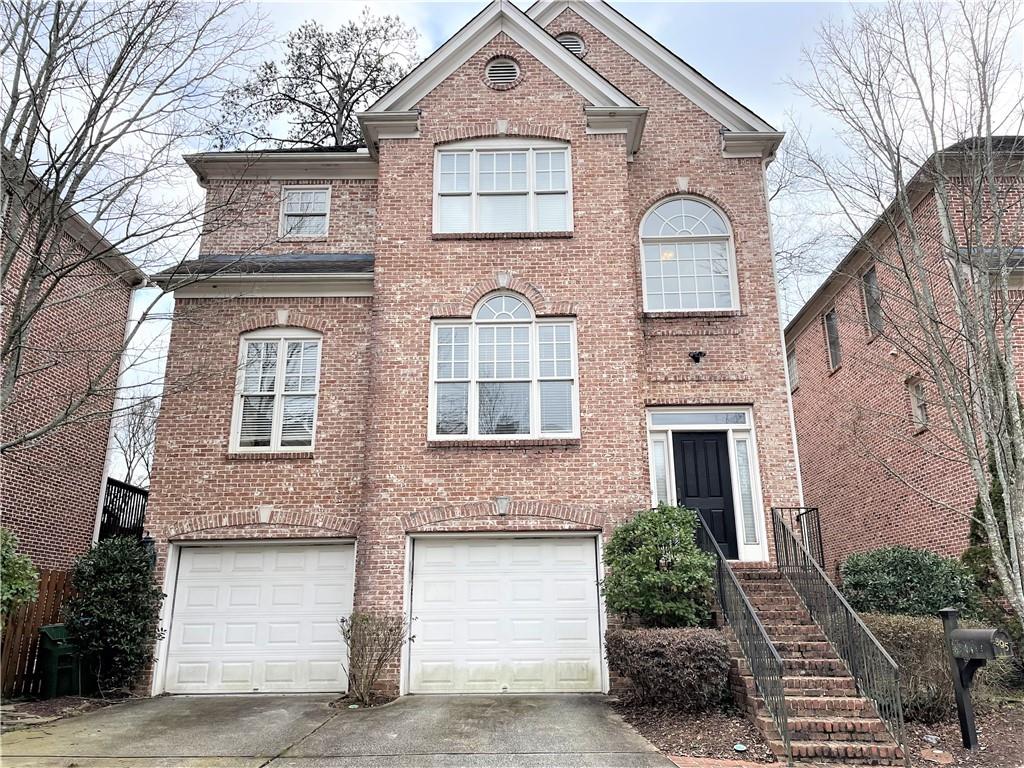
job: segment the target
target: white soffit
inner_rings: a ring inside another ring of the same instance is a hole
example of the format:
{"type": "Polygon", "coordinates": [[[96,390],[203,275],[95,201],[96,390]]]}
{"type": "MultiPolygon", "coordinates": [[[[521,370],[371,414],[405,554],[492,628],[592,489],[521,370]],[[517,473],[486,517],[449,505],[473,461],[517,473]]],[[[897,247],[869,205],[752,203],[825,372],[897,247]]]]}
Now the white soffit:
{"type": "Polygon", "coordinates": [[[544,28],[568,7],[699,107],[720,122],[729,130],[743,133],[764,132],[776,133],[774,128],[717,86],[609,5],[601,0],[595,2],[576,0],[539,0],[527,10],[528,15],[544,28]]]}
{"type": "Polygon", "coordinates": [[[595,71],[566,49],[509,0],[494,0],[469,22],[360,116],[361,121],[372,120],[375,114],[386,112],[406,112],[414,108],[416,104],[496,35],[503,32],[535,57],[568,85],[582,95],[591,105],[605,107],[637,107],[635,103],[595,71]]]}

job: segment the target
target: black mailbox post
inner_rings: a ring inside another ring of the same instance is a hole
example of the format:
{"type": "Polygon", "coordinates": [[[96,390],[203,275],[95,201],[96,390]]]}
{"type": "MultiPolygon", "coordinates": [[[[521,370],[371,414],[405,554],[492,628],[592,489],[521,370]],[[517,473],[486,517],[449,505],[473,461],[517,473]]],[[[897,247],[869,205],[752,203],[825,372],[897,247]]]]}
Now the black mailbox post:
{"type": "Polygon", "coordinates": [[[970,690],[976,672],[990,660],[1010,654],[1009,638],[1004,631],[993,629],[962,629],[958,627],[959,612],[951,607],[938,611],[943,623],[944,633],[952,669],[963,747],[974,750],[977,746],[977,736],[970,690]]]}

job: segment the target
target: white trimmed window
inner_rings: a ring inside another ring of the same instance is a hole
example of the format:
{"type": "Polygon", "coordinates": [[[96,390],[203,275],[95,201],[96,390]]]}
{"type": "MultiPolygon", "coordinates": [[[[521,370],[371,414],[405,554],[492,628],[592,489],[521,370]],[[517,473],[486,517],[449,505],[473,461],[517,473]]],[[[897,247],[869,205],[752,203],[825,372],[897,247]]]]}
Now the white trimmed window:
{"type": "Polygon", "coordinates": [[[447,145],[436,154],[435,177],[434,230],[438,233],[534,232],[568,231],[572,229],[571,176],[569,148],[564,143],[533,140],[509,139],[470,144],[463,142],[447,145]]]}
{"type": "Polygon", "coordinates": [[[302,329],[267,329],[244,335],[241,340],[240,362],[236,388],[236,399],[231,441],[232,450],[242,452],[309,450],[313,448],[317,410],[321,339],[320,334],[302,329]]]}
{"type": "Polygon", "coordinates": [[[323,237],[327,235],[328,227],[330,192],[330,187],[299,186],[282,188],[281,207],[280,232],[281,237],[323,237]]]}
{"type": "Polygon", "coordinates": [[[912,377],[907,380],[907,387],[910,398],[912,420],[916,429],[921,430],[925,429],[929,423],[928,405],[927,394],[924,381],[917,377],[912,377]]]}
{"type": "Polygon", "coordinates": [[[799,387],[799,369],[795,349],[788,349],[786,355],[786,362],[789,379],[790,388],[791,392],[799,387]]]}
{"type": "Polygon", "coordinates": [[[678,312],[717,310],[735,310],[739,307],[735,260],[731,231],[724,215],[709,204],[696,198],[680,197],[664,201],[648,212],[641,225],[644,309],[651,312],[678,312]]]}
{"type": "Polygon", "coordinates": [[[429,439],[497,439],[570,438],[579,436],[575,322],[570,319],[538,320],[527,302],[515,294],[498,293],[480,303],[471,321],[438,321],[433,324],[429,439]]]}
{"type": "Polygon", "coordinates": [[[842,360],[842,356],[839,325],[839,320],[836,308],[833,307],[823,314],[823,319],[830,370],[836,370],[840,367],[842,360]]]}

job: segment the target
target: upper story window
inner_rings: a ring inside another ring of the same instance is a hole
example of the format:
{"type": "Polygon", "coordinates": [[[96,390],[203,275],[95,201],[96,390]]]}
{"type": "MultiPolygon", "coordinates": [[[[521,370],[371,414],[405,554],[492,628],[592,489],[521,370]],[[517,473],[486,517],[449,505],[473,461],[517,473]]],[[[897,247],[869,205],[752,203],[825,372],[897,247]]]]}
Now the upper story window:
{"type": "Polygon", "coordinates": [[[912,377],[906,381],[911,403],[911,412],[913,423],[918,430],[923,430],[928,426],[929,420],[927,396],[925,385],[922,379],[916,377],[912,377]]]}
{"type": "Polygon", "coordinates": [[[873,337],[881,334],[884,327],[884,320],[881,299],[881,292],[878,282],[876,268],[873,266],[863,273],[861,280],[864,300],[865,314],[869,335],[873,337]]]}
{"type": "Polygon", "coordinates": [[[841,366],[842,356],[839,329],[839,321],[837,311],[834,307],[825,313],[823,318],[830,367],[833,371],[837,369],[841,366]]]}
{"type": "Polygon", "coordinates": [[[786,355],[786,362],[789,379],[790,389],[792,391],[797,389],[799,385],[799,371],[795,349],[788,349],[786,355]]]}
{"type": "Polygon", "coordinates": [[[579,436],[575,322],[570,319],[537,320],[529,304],[516,294],[498,293],[480,303],[471,321],[436,321],[432,329],[430,439],[467,439],[566,438],[579,436]]]}
{"type": "Polygon", "coordinates": [[[233,451],[285,451],[308,450],[313,448],[317,410],[321,339],[318,333],[301,329],[266,329],[244,335],[241,340],[240,363],[236,388],[236,399],[232,430],[231,447],[233,451]]]}
{"type": "Polygon", "coordinates": [[[646,311],[685,311],[730,310],[738,308],[738,290],[731,232],[724,215],[703,200],[683,197],[664,201],[647,213],[641,226],[644,307],[646,311]]]}
{"type": "Polygon", "coordinates": [[[282,188],[281,205],[280,234],[283,237],[326,237],[328,230],[330,187],[319,187],[302,186],[282,188]]]}
{"type": "Polygon", "coordinates": [[[572,229],[570,150],[564,143],[504,139],[447,145],[437,152],[435,171],[434,231],[440,233],[528,232],[568,231],[572,229]]]}

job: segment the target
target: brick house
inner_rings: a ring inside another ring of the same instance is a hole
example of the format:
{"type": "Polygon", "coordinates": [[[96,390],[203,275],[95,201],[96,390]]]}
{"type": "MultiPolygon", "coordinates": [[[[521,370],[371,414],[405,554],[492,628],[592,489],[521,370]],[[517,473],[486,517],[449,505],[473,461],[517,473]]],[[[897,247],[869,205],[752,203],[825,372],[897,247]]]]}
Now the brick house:
{"type": "MultiPolygon", "coordinates": [[[[92,545],[98,532],[100,499],[105,479],[117,369],[97,383],[97,368],[119,357],[124,340],[133,289],[145,279],[141,271],[104,239],[83,219],[73,214],[67,221],[60,253],[67,253],[69,261],[88,259],[62,280],[31,323],[18,381],[0,423],[4,444],[47,425],[69,401],[82,395],[92,383],[102,385],[68,423],[35,440],[16,446],[0,455],[3,490],[0,498],[2,525],[16,536],[19,550],[29,556],[36,567],[63,570],[92,545]],[[90,259],[89,255],[103,253],[101,259],[90,259]]],[[[17,254],[3,285],[4,335],[11,320],[10,311],[29,263],[26,253],[17,254]]]]}
{"type": "MultiPolygon", "coordinates": [[[[785,337],[803,488],[809,503],[819,506],[827,570],[834,575],[847,555],[895,543],[927,548],[945,556],[959,556],[968,545],[969,515],[973,513],[977,490],[970,472],[958,451],[947,446],[956,443],[933,383],[898,338],[913,341],[915,320],[900,297],[906,295],[901,275],[892,265],[896,253],[890,228],[881,217],[786,326],[785,337]]],[[[945,217],[933,183],[921,172],[908,184],[916,222],[934,265],[936,303],[952,329],[960,323],[946,270],[949,243],[974,243],[969,196],[952,195],[945,217]]],[[[1022,168],[1024,136],[997,137],[995,159],[1002,198],[1008,207],[1006,242],[1020,243],[1024,228],[1022,168]]],[[[1024,299],[1024,259],[1011,255],[1011,295],[1024,299]]],[[[1014,348],[1017,371],[1024,377],[1024,348],[1014,348]]],[[[957,160],[961,151],[959,144],[944,151],[947,165],[957,160]]],[[[958,363],[964,372],[971,370],[966,357],[958,363]]]]}
{"type": "MultiPolygon", "coordinates": [[[[341,690],[336,618],[354,608],[408,615],[416,638],[387,678],[388,687],[404,692],[604,691],[609,684],[602,646],[607,621],[597,589],[603,538],[634,512],[663,500],[701,508],[731,559],[770,562],[769,508],[801,503],[773,268],[764,171],[783,136],[604,3],[541,2],[525,13],[508,2],[493,2],[360,117],[367,146],[312,150],[207,153],[186,158],[207,193],[207,227],[198,256],[183,272],[207,276],[178,290],[147,517],[167,598],[152,693],[341,690]],[[172,382],[201,374],[189,388],[172,382]]],[[[180,272],[159,277],[173,288],[180,272]]]]}

